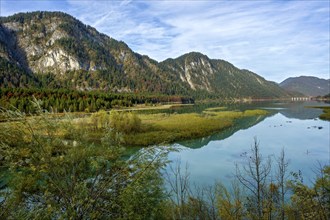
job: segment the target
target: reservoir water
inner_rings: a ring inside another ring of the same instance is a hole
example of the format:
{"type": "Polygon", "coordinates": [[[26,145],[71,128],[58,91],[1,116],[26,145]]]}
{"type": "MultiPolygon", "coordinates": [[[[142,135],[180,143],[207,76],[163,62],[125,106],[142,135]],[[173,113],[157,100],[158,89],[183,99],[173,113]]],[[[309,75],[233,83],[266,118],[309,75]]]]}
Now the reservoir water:
{"type": "Polygon", "coordinates": [[[232,106],[229,108],[241,110],[258,108],[261,109],[267,109],[270,113],[269,115],[244,119],[237,122],[235,126],[222,132],[203,138],[176,143],[174,146],[182,149],[177,152],[171,152],[168,157],[172,162],[167,166],[176,166],[176,163],[180,162],[181,166],[188,166],[188,172],[190,177],[190,181],[198,185],[212,185],[215,181],[219,181],[226,185],[230,183],[235,173],[235,163],[239,166],[243,165],[248,157],[255,138],[258,140],[261,153],[263,157],[271,157],[272,161],[275,162],[283,147],[286,157],[289,161],[289,171],[297,172],[301,170],[305,183],[310,184],[315,176],[315,172],[320,165],[330,165],[330,133],[329,122],[318,119],[318,116],[322,113],[322,109],[306,108],[306,106],[319,106],[328,104],[317,102],[290,102],[288,103],[258,103],[232,106]]]}

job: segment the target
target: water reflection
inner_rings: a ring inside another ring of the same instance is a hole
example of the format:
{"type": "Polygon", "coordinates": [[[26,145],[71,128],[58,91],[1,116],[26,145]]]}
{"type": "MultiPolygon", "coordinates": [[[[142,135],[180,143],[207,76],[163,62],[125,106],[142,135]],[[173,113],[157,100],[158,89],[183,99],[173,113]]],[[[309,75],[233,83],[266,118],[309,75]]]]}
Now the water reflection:
{"type": "Polygon", "coordinates": [[[284,115],[288,118],[303,119],[301,120],[307,119],[311,119],[318,118],[318,117],[322,112],[322,110],[321,109],[313,108],[308,108],[308,106],[312,106],[319,105],[321,104],[314,102],[306,102],[298,103],[300,102],[296,103],[291,103],[287,104],[286,108],[284,108],[281,110],[279,112],[284,115]]]}
{"type": "Polygon", "coordinates": [[[250,127],[259,123],[265,119],[267,117],[274,114],[275,113],[270,113],[269,115],[265,116],[250,117],[246,118],[238,119],[233,126],[222,131],[218,133],[205,137],[197,139],[179,142],[179,144],[185,147],[192,148],[197,149],[195,148],[200,148],[209,144],[209,142],[217,140],[222,140],[231,136],[235,133],[240,130],[248,129],[250,127]]]}
{"type": "Polygon", "coordinates": [[[257,137],[260,142],[260,149],[263,156],[271,156],[274,162],[275,157],[279,155],[282,148],[284,148],[287,157],[290,161],[289,168],[290,171],[296,171],[301,170],[307,184],[315,175],[314,170],[318,163],[325,164],[330,164],[330,130],[328,121],[319,120],[318,117],[323,111],[319,109],[304,108],[307,106],[314,106],[318,103],[312,102],[306,103],[261,103],[246,105],[243,106],[242,110],[256,108],[268,108],[271,114],[265,117],[245,119],[232,128],[224,132],[200,139],[182,142],[180,144],[185,147],[183,151],[171,153],[169,156],[171,160],[175,161],[180,158],[182,164],[189,163],[189,168],[191,181],[200,184],[213,184],[215,180],[221,181],[225,184],[229,184],[235,172],[235,164],[241,164],[245,162],[248,153],[253,142],[253,138],[257,137]]]}
{"type": "MultiPolygon", "coordinates": [[[[299,119],[303,120],[308,119],[312,119],[316,120],[321,113],[322,115],[322,110],[317,108],[309,108],[312,106],[324,106],[328,104],[324,103],[313,101],[308,102],[264,102],[256,103],[238,104],[234,104],[227,106],[228,109],[244,111],[250,109],[258,109],[258,108],[267,110],[269,114],[265,116],[252,117],[240,119],[236,121],[235,125],[218,133],[205,137],[197,139],[190,140],[179,142],[179,144],[186,147],[195,149],[200,148],[207,145],[210,141],[221,140],[225,139],[233,135],[236,131],[247,129],[261,122],[266,118],[271,117],[279,113],[283,115],[289,119],[299,119]]],[[[190,106],[188,111],[194,111],[201,112],[210,106],[204,106],[192,107],[190,106]]],[[[186,113],[186,109],[182,109],[182,113],[186,113]]],[[[276,126],[284,126],[281,124],[279,125],[273,125],[276,126]]]]}

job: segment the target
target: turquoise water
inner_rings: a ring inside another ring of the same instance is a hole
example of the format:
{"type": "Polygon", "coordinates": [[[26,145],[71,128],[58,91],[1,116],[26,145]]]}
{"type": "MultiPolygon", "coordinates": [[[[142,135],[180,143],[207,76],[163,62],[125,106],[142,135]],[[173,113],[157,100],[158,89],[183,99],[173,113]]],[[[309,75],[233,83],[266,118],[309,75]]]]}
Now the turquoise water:
{"type": "Polygon", "coordinates": [[[191,182],[201,185],[211,185],[216,181],[220,181],[226,185],[230,183],[235,173],[235,164],[241,165],[245,164],[255,137],[258,139],[261,154],[265,157],[271,157],[273,163],[279,155],[283,147],[285,151],[286,157],[289,161],[289,171],[297,172],[300,170],[303,175],[305,183],[310,184],[315,176],[315,171],[319,165],[330,164],[330,133],[329,122],[318,119],[318,117],[323,111],[319,109],[305,108],[305,106],[324,105],[324,103],[308,102],[297,102],[293,103],[261,103],[238,106],[234,108],[243,109],[264,108],[271,112],[267,117],[257,117],[241,120],[236,126],[218,134],[203,138],[174,144],[175,147],[180,147],[182,150],[178,152],[170,152],[169,159],[173,161],[170,165],[174,166],[179,159],[182,167],[188,165],[188,170],[191,182]]]}

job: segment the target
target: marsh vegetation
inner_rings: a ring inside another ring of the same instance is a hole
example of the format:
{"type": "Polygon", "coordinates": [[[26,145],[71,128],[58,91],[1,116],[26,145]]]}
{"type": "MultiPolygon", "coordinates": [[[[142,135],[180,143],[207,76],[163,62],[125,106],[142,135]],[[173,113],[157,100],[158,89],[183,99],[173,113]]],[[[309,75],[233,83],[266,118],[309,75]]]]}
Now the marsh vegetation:
{"type": "Polygon", "coordinates": [[[306,186],[300,172],[289,173],[285,153],[276,156],[277,160],[269,160],[267,156],[261,155],[259,142],[255,140],[250,151],[246,153],[246,163],[237,166],[236,179],[232,184],[218,182],[209,186],[195,186],[190,179],[189,168],[178,165],[166,170],[165,167],[168,162],[167,154],[174,149],[163,147],[153,147],[143,148],[128,157],[124,154],[127,147],[127,139],[149,138],[151,129],[155,131],[155,136],[163,142],[169,142],[192,135],[209,134],[233,125],[237,119],[267,114],[265,110],[255,110],[233,111],[222,107],[204,110],[200,113],[170,114],[161,113],[155,114],[147,114],[127,112],[110,112],[102,111],[76,118],[69,114],[61,117],[42,111],[37,101],[35,105],[37,114],[32,117],[19,111],[2,111],[6,122],[1,123],[0,136],[1,140],[0,147],[1,184],[0,197],[0,218],[5,219],[197,219],[329,219],[329,200],[330,167],[320,165],[314,183],[306,186]],[[174,136],[174,139],[160,139],[162,135],[174,136]],[[276,179],[271,174],[272,172],[276,173],[276,179]]]}
{"type": "Polygon", "coordinates": [[[229,111],[227,111],[222,107],[223,111],[219,111],[214,109],[207,109],[201,113],[193,113],[173,114],[165,113],[145,114],[127,111],[118,111],[114,110],[109,112],[101,111],[93,114],[89,117],[75,119],[78,127],[90,128],[89,135],[95,140],[99,139],[103,134],[105,128],[110,127],[115,132],[121,133],[121,144],[128,146],[139,146],[137,147],[148,146],[158,144],[167,144],[182,140],[206,136],[221,131],[234,125],[236,119],[261,115],[266,115],[268,112],[264,110],[229,111]]]}

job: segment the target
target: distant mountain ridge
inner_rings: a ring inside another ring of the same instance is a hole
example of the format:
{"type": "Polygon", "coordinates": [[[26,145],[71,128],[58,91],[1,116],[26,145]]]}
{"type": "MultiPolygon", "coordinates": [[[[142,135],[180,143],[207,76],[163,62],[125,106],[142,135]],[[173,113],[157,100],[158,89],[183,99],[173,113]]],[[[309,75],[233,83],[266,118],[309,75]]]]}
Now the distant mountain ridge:
{"type": "Polygon", "coordinates": [[[303,94],[307,96],[322,96],[326,95],[330,93],[330,80],[328,79],[323,79],[311,76],[302,76],[298,77],[291,77],[285,80],[279,84],[282,88],[288,91],[298,92],[303,94]]]}
{"type": "Polygon", "coordinates": [[[118,92],[141,92],[188,95],[201,98],[207,97],[214,98],[270,98],[289,97],[288,93],[279,87],[276,83],[268,81],[256,74],[247,70],[242,70],[223,60],[211,59],[201,53],[193,52],[183,55],[175,59],[168,59],[162,62],[158,62],[148,57],[134,52],[123,42],[119,41],[100,33],[94,28],[84,24],[70,15],[60,12],[31,12],[16,14],[12,16],[0,18],[0,87],[32,87],[65,88],[81,90],[100,90],[118,92]]]}

